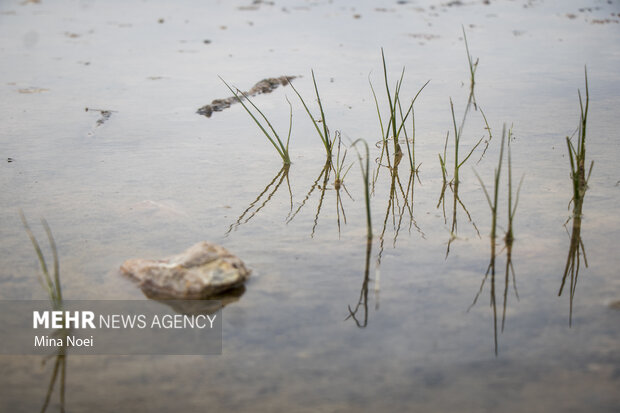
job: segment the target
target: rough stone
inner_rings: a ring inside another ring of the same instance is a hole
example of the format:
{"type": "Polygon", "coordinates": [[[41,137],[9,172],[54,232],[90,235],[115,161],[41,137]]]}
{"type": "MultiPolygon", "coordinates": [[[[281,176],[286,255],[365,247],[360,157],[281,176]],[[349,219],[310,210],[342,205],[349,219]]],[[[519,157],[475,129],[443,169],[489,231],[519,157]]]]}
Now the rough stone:
{"type": "Polygon", "coordinates": [[[140,286],[147,297],[162,299],[205,299],[242,285],[251,274],[240,259],[221,246],[204,241],[196,244],[180,254],[159,260],[137,259],[131,259],[124,262],[120,268],[121,273],[139,282],[140,286]]]}

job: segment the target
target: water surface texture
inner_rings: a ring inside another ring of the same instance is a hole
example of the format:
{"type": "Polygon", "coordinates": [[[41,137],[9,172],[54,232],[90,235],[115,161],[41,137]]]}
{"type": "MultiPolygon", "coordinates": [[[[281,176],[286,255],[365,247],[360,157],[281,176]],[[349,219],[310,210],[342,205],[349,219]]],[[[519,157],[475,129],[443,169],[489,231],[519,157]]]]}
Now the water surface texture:
{"type": "Polygon", "coordinates": [[[62,387],[59,378],[45,405],[55,360],[34,356],[0,356],[0,410],[13,412],[52,411],[166,411],[321,412],[398,411],[531,412],[574,411],[617,412],[620,408],[620,253],[618,108],[620,104],[620,1],[605,1],[305,1],[40,1],[3,1],[0,5],[0,260],[0,299],[48,299],[37,278],[41,268],[18,214],[22,208],[51,263],[41,216],[47,220],[57,242],[64,299],[147,300],[135,284],[119,275],[118,267],[129,257],[157,258],[181,252],[201,239],[223,244],[254,270],[250,283],[223,308],[223,355],[215,356],[66,356],[62,387]],[[289,122],[288,98],[292,102],[291,167],[284,171],[278,154],[239,104],[204,117],[195,110],[231,93],[217,76],[245,91],[264,78],[288,76],[318,119],[311,68],[315,74],[330,132],[340,131],[351,169],[343,181],[349,194],[335,190],[333,170],[326,179],[324,148],[293,89],[287,85],[252,98],[285,138],[289,122]],[[403,157],[397,169],[380,159],[382,134],[369,81],[373,84],[387,127],[387,105],[380,48],[384,50],[391,91],[405,68],[400,96],[404,106],[430,78],[415,104],[415,159],[418,175],[413,176],[402,136],[403,157]],[[501,175],[495,265],[491,272],[491,212],[476,173],[492,193],[504,124],[510,129],[513,191],[524,176],[513,224],[514,239],[509,255],[503,237],[507,227],[507,185],[506,152],[501,175]],[[587,64],[589,95],[586,168],[594,161],[574,240],[573,184],[566,137],[574,134],[580,121],[579,88],[585,101],[584,68],[587,64]],[[443,155],[446,132],[448,181],[453,178],[454,140],[450,98],[459,124],[471,90],[463,28],[473,62],[479,59],[475,75],[475,106],[470,107],[460,141],[461,160],[482,139],[459,173],[458,199],[452,184],[444,188],[438,153],[443,155]],[[373,239],[368,245],[363,184],[355,150],[348,146],[359,138],[370,146],[370,172],[375,179],[370,199],[373,239]],[[567,264],[577,244],[579,276],[568,274],[559,296],[567,264]],[[508,255],[514,270],[506,273],[508,255]]]}

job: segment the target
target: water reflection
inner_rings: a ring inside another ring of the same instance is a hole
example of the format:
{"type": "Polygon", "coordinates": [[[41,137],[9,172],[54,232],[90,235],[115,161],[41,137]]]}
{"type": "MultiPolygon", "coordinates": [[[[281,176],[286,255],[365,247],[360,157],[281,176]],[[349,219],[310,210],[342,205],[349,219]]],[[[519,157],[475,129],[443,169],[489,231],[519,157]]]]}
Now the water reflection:
{"type": "Polygon", "coordinates": [[[344,320],[353,319],[356,324],[359,328],[365,328],[368,323],[368,291],[370,279],[369,278],[370,260],[372,249],[372,241],[368,240],[366,244],[365,265],[364,274],[358,301],[354,308],[348,307],[349,314],[344,320]],[[362,314],[359,314],[360,310],[362,314]]]}
{"type": "MultiPolygon", "coordinates": [[[[484,277],[481,283],[480,288],[468,310],[474,306],[483,290],[486,282],[490,275],[490,305],[492,309],[493,321],[494,350],[496,355],[498,354],[498,327],[496,281],[496,261],[498,202],[500,187],[500,180],[506,135],[506,129],[504,125],[501,143],[498,165],[494,172],[493,193],[491,197],[480,177],[476,173],[490,208],[492,220],[490,238],[490,260],[484,277]]],[[[516,298],[519,299],[516,283],[516,277],[512,260],[512,247],[514,242],[513,221],[518,204],[518,200],[522,178],[513,201],[510,140],[512,136],[512,130],[508,130],[508,155],[507,172],[508,176],[507,229],[504,238],[504,248],[506,252],[506,258],[504,278],[503,300],[501,324],[501,332],[504,331],[510,281],[512,276],[513,285],[516,298]]]]}
{"type": "Polygon", "coordinates": [[[458,237],[458,208],[460,207],[466,215],[468,221],[472,226],[476,232],[477,236],[480,237],[480,233],[476,224],[473,220],[469,211],[459,196],[458,189],[459,191],[459,182],[454,182],[446,183],[444,182],[439,200],[437,206],[438,209],[441,205],[443,212],[444,222],[446,225],[448,221],[446,212],[445,201],[445,197],[446,189],[449,188],[452,193],[452,207],[450,216],[451,220],[450,231],[450,237],[447,244],[445,258],[449,256],[451,245],[458,237]]]}
{"type": "Polygon", "coordinates": [[[584,245],[581,236],[581,227],[582,221],[581,214],[583,203],[583,199],[575,202],[571,222],[572,229],[570,233],[570,241],[568,253],[564,271],[559,291],[558,296],[562,295],[565,285],[568,279],[569,297],[570,302],[569,307],[569,325],[572,325],[573,304],[579,273],[581,266],[583,256],[583,263],[587,269],[588,264],[584,245]]]}
{"type": "Polygon", "coordinates": [[[331,158],[328,158],[325,163],[318,176],[311,186],[302,202],[294,212],[289,213],[286,222],[289,223],[293,220],[305,205],[312,195],[313,192],[318,188],[320,191],[319,201],[317,207],[314,219],[314,223],[312,228],[311,237],[314,237],[324,199],[332,168],[332,163],[331,158]],[[318,184],[320,183],[322,178],[322,184],[318,184]]]}
{"type": "Polygon", "coordinates": [[[340,236],[341,226],[341,214],[345,225],[346,223],[346,216],[342,199],[341,190],[344,190],[351,200],[354,200],[345,185],[344,180],[352,166],[352,162],[347,168],[346,165],[347,148],[341,153],[341,141],[340,132],[336,130],[336,138],[338,142],[336,154],[336,162],[333,169],[335,174],[334,187],[336,194],[336,201],[337,223],[339,236],[340,236]]]}
{"type": "MultiPolygon", "coordinates": [[[[65,412],[65,398],[66,368],[68,357],[67,337],[69,334],[69,329],[62,329],[56,331],[53,336],[62,340],[63,346],[58,348],[56,356],[50,356],[55,358],[54,368],[51,376],[43,405],[41,409],[41,413],[44,413],[48,408],[55,385],[60,373],[59,398],[60,402],[59,407],[59,411],[63,413],[65,412]]],[[[43,360],[43,366],[48,361],[49,357],[43,360]]]]}
{"type": "Polygon", "coordinates": [[[338,141],[335,160],[328,158],[317,177],[312,184],[301,203],[295,210],[290,212],[286,220],[289,224],[304,207],[311,197],[315,190],[319,189],[319,197],[313,222],[311,233],[313,239],[317,229],[322,208],[326,198],[327,191],[334,190],[336,194],[336,220],[339,237],[341,232],[341,225],[347,222],[346,214],[343,199],[345,193],[353,202],[353,198],[346,187],[344,180],[352,165],[346,166],[346,160],[347,150],[342,151],[341,144],[340,132],[336,130],[334,142],[338,141]],[[334,176],[333,189],[330,183],[330,179],[333,172],[334,176]]]}
{"type": "Polygon", "coordinates": [[[399,159],[396,154],[392,164],[388,156],[387,160],[388,164],[377,166],[386,168],[390,174],[390,188],[388,200],[384,216],[382,228],[379,239],[380,241],[377,265],[380,266],[382,255],[384,250],[385,234],[390,221],[393,230],[393,234],[392,244],[395,249],[396,243],[401,229],[404,217],[407,216],[409,220],[408,227],[409,233],[414,226],[421,236],[425,239],[425,234],[418,225],[414,217],[414,191],[416,178],[420,181],[416,170],[410,170],[407,182],[404,186],[399,175],[399,159]]]}
{"type": "Polygon", "coordinates": [[[581,262],[581,255],[586,268],[588,264],[584,245],[581,238],[581,229],[583,204],[594,162],[592,161],[586,173],[586,131],[589,102],[589,95],[587,73],[585,68],[585,90],[586,94],[585,105],[582,99],[581,92],[578,91],[580,107],[580,121],[576,132],[578,136],[576,148],[568,135],[566,138],[569,154],[573,192],[572,202],[573,206],[572,217],[572,226],[569,249],[563,276],[558,295],[561,296],[568,279],[569,282],[569,326],[572,325],[573,303],[581,262]]]}
{"type": "MultiPolygon", "coordinates": [[[[489,294],[491,311],[493,318],[493,327],[494,351],[496,356],[498,353],[498,312],[497,297],[498,295],[496,282],[496,239],[492,238],[491,245],[491,255],[487,270],[484,276],[479,289],[472,303],[467,311],[469,311],[477,302],[483,291],[486,282],[490,277],[490,290],[489,294]]],[[[505,238],[505,243],[504,250],[506,251],[503,293],[503,299],[501,319],[501,332],[503,333],[505,325],[508,299],[508,292],[510,288],[511,278],[515,296],[518,301],[519,297],[516,282],[516,278],[512,258],[512,242],[505,238]]]]}
{"type": "Polygon", "coordinates": [[[238,218],[235,223],[231,224],[226,234],[230,234],[234,230],[236,230],[239,226],[248,222],[262,209],[263,209],[276,193],[285,179],[287,183],[290,201],[290,208],[292,211],[293,204],[292,197],[292,193],[288,176],[290,165],[284,164],[276,175],[256,198],[243,212],[238,218]]]}
{"type": "Polygon", "coordinates": [[[209,315],[213,314],[222,309],[226,306],[240,300],[246,290],[244,285],[240,286],[202,300],[194,300],[190,299],[184,300],[178,300],[163,299],[149,295],[146,291],[142,290],[146,296],[158,302],[168,306],[176,312],[180,314],[193,315],[198,315],[202,314],[209,315]]]}

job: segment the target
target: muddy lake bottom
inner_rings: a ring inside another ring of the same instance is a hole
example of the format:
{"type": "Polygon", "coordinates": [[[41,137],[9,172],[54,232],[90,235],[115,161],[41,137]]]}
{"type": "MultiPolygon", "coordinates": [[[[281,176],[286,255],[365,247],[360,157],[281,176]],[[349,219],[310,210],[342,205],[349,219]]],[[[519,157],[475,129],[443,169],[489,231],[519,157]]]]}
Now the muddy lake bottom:
{"type": "MultiPolygon", "coordinates": [[[[245,289],[224,306],[222,354],[203,356],[67,356],[63,390],[56,382],[46,411],[190,411],[305,412],[396,411],[532,412],[577,411],[616,412],[620,407],[620,298],[619,257],[620,146],[618,142],[620,93],[620,1],[551,1],[393,2],[347,1],[121,2],[115,1],[4,1],[0,6],[0,127],[1,300],[47,300],[37,279],[41,268],[18,214],[22,209],[40,242],[47,239],[38,218],[48,221],[58,248],[63,294],[69,300],[148,300],[136,285],[119,274],[119,266],[129,258],[160,258],[177,253],[204,239],[224,246],[253,270],[245,289]],[[289,99],[292,105],[291,166],[284,169],[276,151],[239,103],[204,116],[195,111],[231,93],[218,77],[246,92],[262,79],[289,76],[316,118],[320,118],[310,69],[314,72],[329,132],[339,131],[347,151],[345,189],[335,190],[333,170],[325,173],[325,150],[295,91],[287,84],[251,97],[285,139],[289,124],[289,99]],[[382,158],[382,133],[369,80],[377,95],[385,129],[389,115],[380,48],[384,50],[391,91],[405,68],[400,96],[405,106],[430,78],[414,105],[416,174],[412,174],[404,138],[400,141],[404,156],[394,169],[393,141],[386,142],[392,158],[382,158]],[[501,176],[494,271],[490,271],[492,214],[477,175],[490,191],[500,152],[503,125],[512,130],[510,141],[513,191],[524,176],[513,224],[514,240],[509,255],[503,238],[507,227],[507,175],[506,152],[501,176]],[[594,161],[579,219],[579,238],[574,240],[573,185],[566,136],[574,137],[580,118],[578,88],[585,100],[584,68],[588,71],[587,165],[594,161]],[[453,177],[454,137],[450,98],[460,125],[471,89],[463,29],[475,69],[475,106],[470,106],[461,136],[461,161],[480,139],[481,143],[460,169],[458,192],[443,183],[441,164],[447,132],[448,181],[453,177]],[[373,240],[368,244],[364,184],[353,142],[361,138],[369,144],[373,240]],[[576,240],[579,260],[577,281],[562,285],[576,240]]],[[[39,412],[44,405],[55,362],[34,355],[0,355],[0,411],[39,412]]],[[[42,252],[52,260],[46,241],[42,252]]]]}

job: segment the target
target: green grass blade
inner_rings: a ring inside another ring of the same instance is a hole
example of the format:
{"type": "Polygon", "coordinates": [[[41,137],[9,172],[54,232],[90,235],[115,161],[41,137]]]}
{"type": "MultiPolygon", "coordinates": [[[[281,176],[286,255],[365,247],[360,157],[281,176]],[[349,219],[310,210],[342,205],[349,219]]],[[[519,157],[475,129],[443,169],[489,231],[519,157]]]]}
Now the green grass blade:
{"type": "Polygon", "coordinates": [[[330,142],[329,132],[328,129],[323,108],[322,104],[314,74],[313,70],[311,70],[312,77],[315,91],[320,111],[323,127],[324,132],[324,136],[326,143],[329,148],[329,153],[330,155],[333,146],[333,142],[330,142]]]}
{"type": "Polygon", "coordinates": [[[282,153],[285,153],[285,147],[279,136],[268,119],[263,113],[244,92],[243,92],[239,90],[238,91],[252,106],[261,116],[265,121],[270,129],[272,131],[273,135],[277,141],[282,153]]]}
{"type": "Polygon", "coordinates": [[[38,242],[28,223],[22,210],[20,210],[19,213],[25,230],[34,248],[40,264],[43,275],[38,277],[42,285],[47,291],[48,295],[53,298],[55,293],[53,283],[48,270],[42,251],[38,242]]]}
{"type": "MultiPolygon", "coordinates": [[[[220,77],[220,79],[233,94],[238,101],[243,107],[263,133],[271,143],[274,147],[283,160],[285,164],[290,163],[290,161],[283,145],[279,138],[276,136],[280,146],[276,142],[259,121],[239,96],[239,94],[233,90],[233,89],[224,79],[220,77]]],[[[259,112],[263,116],[266,120],[266,118],[255,105],[252,104],[259,112]]],[[[241,94],[246,98],[245,94],[241,94]]],[[[247,100],[252,103],[249,99],[247,100]]]]}
{"type": "Polygon", "coordinates": [[[288,152],[290,139],[292,128],[292,117],[293,119],[292,105],[288,98],[289,97],[285,97],[286,100],[289,105],[290,113],[289,124],[289,128],[287,137],[285,153],[286,153],[288,158],[288,152]]]}
{"type": "Polygon", "coordinates": [[[290,84],[291,88],[292,88],[300,100],[305,110],[313,124],[324,145],[325,149],[329,157],[331,155],[330,146],[327,140],[317,123],[304,100],[301,95],[297,90],[291,82],[290,84]]]}
{"type": "Polygon", "coordinates": [[[45,219],[41,219],[41,222],[46,232],[52,253],[53,257],[53,266],[54,282],[56,303],[60,304],[62,301],[62,295],[60,279],[59,268],[59,262],[56,244],[51,231],[50,227],[45,219]]]}
{"type": "Polygon", "coordinates": [[[373,86],[369,76],[369,82],[372,93],[374,100],[379,120],[381,131],[381,133],[384,141],[384,143],[386,138],[382,119],[378,102],[376,94],[373,86]]]}
{"type": "Polygon", "coordinates": [[[493,204],[487,190],[485,185],[481,178],[475,170],[474,168],[474,172],[477,178],[481,185],[490,208],[493,210],[493,204]]]}

